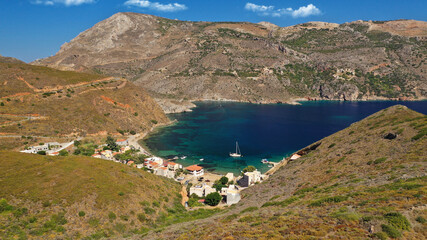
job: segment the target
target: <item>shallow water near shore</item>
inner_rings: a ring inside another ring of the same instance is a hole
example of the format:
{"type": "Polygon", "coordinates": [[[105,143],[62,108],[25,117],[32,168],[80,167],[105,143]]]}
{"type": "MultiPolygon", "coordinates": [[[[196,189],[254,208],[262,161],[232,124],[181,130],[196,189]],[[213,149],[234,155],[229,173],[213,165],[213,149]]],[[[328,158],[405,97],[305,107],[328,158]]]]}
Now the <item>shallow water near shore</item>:
{"type": "Polygon", "coordinates": [[[260,162],[265,158],[276,163],[294,152],[312,143],[347,127],[351,124],[364,118],[380,110],[397,104],[401,104],[427,115],[427,101],[402,102],[392,101],[354,102],[324,101],[315,102],[304,102],[300,105],[269,104],[265,105],[230,102],[197,102],[193,112],[170,114],[168,118],[179,121],[172,125],[160,128],[144,139],[144,145],[148,147],[149,151],[158,156],[168,158],[175,156],[187,156],[186,159],[176,160],[185,166],[193,164],[199,164],[209,171],[223,174],[229,172],[237,174],[246,166],[253,165],[264,173],[269,169],[268,165],[260,162]],[[235,151],[235,141],[238,141],[243,157],[239,158],[229,157],[229,153],[235,151]]]}

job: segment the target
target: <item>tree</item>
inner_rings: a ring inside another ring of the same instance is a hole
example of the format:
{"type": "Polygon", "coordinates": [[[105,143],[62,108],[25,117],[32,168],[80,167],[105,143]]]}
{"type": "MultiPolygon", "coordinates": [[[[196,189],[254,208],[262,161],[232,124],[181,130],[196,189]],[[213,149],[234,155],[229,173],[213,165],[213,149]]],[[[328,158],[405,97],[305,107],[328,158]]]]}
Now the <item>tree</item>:
{"type": "Polygon", "coordinates": [[[46,155],[46,151],[38,151],[37,154],[42,155],[46,155]]]}
{"type": "Polygon", "coordinates": [[[114,151],[118,151],[119,147],[116,143],[116,141],[113,137],[109,136],[108,135],[106,142],[108,149],[114,151]]]}
{"type": "Polygon", "coordinates": [[[219,183],[223,184],[221,185],[226,185],[228,182],[228,178],[224,176],[219,179],[219,183]]]}
{"type": "Polygon", "coordinates": [[[218,205],[222,198],[220,194],[217,192],[213,192],[215,193],[211,193],[207,195],[205,199],[205,203],[211,206],[215,206],[218,205]]]}
{"type": "Polygon", "coordinates": [[[59,156],[68,156],[68,154],[69,154],[67,150],[63,149],[59,151],[59,156]]]}
{"type": "Polygon", "coordinates": [[[250,172],[252,172],[256,170],[256,168],[254,166],[250,165],[248,166],[247,167],[243,169],[243,173],[250,172]]]}
{"type": "Polygon", "coordinates": [[[74,146],[77,147],[79,147],[81,144],[81,142],[77,140],[74,141],[74,146]]]}

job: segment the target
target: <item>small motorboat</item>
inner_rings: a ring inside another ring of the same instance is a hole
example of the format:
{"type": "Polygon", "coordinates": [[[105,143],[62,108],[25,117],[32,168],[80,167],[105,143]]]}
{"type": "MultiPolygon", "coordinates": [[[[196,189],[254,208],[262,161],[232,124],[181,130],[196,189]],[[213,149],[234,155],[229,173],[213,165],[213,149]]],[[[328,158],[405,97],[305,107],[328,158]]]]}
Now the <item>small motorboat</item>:
{"type": "Polygon", "coordinates": [[[268,163],[270,162],[266,159],[262,159],[261,162],[264,163],[268,163]]]}
{"type": "Polygon", "coordinates": [[[182,156],[181,159],[186,159],[188,157],[186,156],[182,156]]]}
{"type": "Polygon", "coordinates": [[[176,156],[172,159],[175,160],[180,159],[178,158],[180,157],[176,156]]]}
{"type": "Polygon", "coordinates": [[[200,161],[204,161],[204,158],[201,158],[200,161]]]}

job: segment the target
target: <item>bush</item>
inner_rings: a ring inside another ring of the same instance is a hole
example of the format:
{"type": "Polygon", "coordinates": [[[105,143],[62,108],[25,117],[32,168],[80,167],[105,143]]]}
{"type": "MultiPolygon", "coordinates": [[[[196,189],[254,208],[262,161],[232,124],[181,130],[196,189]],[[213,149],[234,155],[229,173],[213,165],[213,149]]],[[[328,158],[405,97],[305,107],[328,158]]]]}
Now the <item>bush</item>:
{"type": "Polygon", "coordinates": [[[387,240],[388,238],[387,234],[383,232],[376,232],[378,233],[374,233],[373,236],[381,240],[387,240]]]}
{"type": "Polygon", "coordinates": [[[85,212],[83,211],[79,211],[78,215],[81,217],[84,217],[85,216],[85,212]]]}
{"type": "Polygon", "coordinates": [[[144,222],[147,218],[146,218],[145,214],[141,213],[139,213],[138,212],[137,217],[140,222],[144,222]]]}
{"type": "Polygon", "coordinates": [[[250,165],[248,166],[247,167],[243,169],[243,173],[250,172],[252,172],[256,170],[256,168],[254,166],[250,165]]]}
{"type": "Polygon", "coordinates": [[[42,155],[46,155],[46,151],[38,151],[37,154],[42,155]]]}
{"type": "Polygon", "coordinates": [[[383,232],[385,232],[389,237],[393,238],[397,238],[401,236],[401,233],[395,228],[389,225],[382,224],[381,227],[383,232]]]}
{"type": "Polygon", "coordinates": [[[146,214],[152,214],[156,211],[154,209],[149,207],[145,207],[144,210],[146,214]]]}
{"type": "Polygon", "coordinates": [[[13,206],[12,206],[8,204],[6,199],[1,199],[0,202],[0,213],[7,211],[9,211],[13,210],[13,206]]]}
{"type": "Polygon", "coordinates": [[[388,213],[384,215],[385,219],[394,227],[401,230],[405,230],[409,231],[411,227],[410,223],[409,222],[406,218],[406,217],[401,214],[397,212],[392,212],[394,213],[388,213]]]}
{"type": "Polygon", "coordinates": [[[219,183],[223,184],[221,185],[226,185],[227,184],[229,179],[226,177],[224,176],[219,179],[219,183]]]}
{"type": "Polygon", "coordinates": [[[112,221],[116,219],[116,214],[114,212],[110,212],[108,215],[108,216],[111,222],[112,221]]]}
{"type": "Polygon", "coordinates": [[[154,124],[157,124],[159,122],[156,120],[152,120],[150,121],[154,124]]]}
{"type": "Polygon", "coordinates": [[[118,195],[120,196],[124,196],[124,193],[123,192],[119,192],[118,195]]]}
{"type": "Polygon", "coordinates": [[[215,206],[219,204],[219,203],[222,199],[221,195],[219,193],[215,192],[213,193],[211,193],[207,195],[205,199],[205,203],[211,206],[215,206]]]}
{"type": "Polygon", "coordinates": [[[379,164],[385,162],[387,158],[385,157],[380,158],[376,159],[373,163],[375,164],[379,164]]]}
{"type": "Polygon", "coordinates": [[[59,156],[68,156],[68,154],[69,154],[67,150],[64,149],[59,151],[59,156]]]}
{"type": "Polygon", "coordinates": [[[418,216],[415,220],[420,223],[423,224],[427,222],[426,219],[421,216],[418,216]]]}
{"type": "Polygon", "coordinates": [[[250,212],[254,211],[258,209],[258,207],[249,207],[241,211],[241,213],[250,212]]]}

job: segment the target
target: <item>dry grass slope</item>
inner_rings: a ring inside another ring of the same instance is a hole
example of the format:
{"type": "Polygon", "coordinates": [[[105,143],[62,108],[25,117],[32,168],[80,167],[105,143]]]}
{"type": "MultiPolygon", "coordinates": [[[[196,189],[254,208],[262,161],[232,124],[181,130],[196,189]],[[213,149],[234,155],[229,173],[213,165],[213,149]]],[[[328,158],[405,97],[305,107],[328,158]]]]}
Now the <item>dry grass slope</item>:
{"type": "Polygon", "coordinates": [[[152,122],[164,123],[169,121],[161,109],[142,88],[137,87],[125,79],[107,77],[100,75],[57,70],[46,67],[34,66],[22,63],[0,63],[0,134],[5,135],[46,136],[83,136],[91,134],[105,133],[115,133],[119,130],[142,132],[148,131],[155,124],[152,122]]]}

